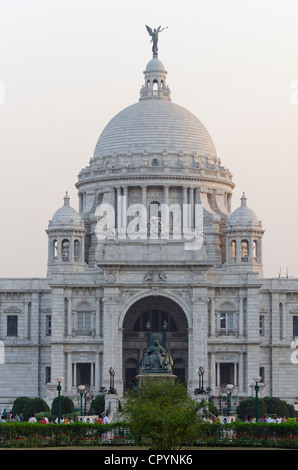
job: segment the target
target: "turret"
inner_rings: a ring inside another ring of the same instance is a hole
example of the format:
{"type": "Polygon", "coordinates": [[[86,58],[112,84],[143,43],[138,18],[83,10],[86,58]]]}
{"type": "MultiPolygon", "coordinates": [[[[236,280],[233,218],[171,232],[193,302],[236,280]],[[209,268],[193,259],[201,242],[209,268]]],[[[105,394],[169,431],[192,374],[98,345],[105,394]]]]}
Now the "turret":
{"type": "Polygon", "coordinates": [[[53,272],[64,272],[79,271],[83,269],[85,265],[84,260],[84,244],[85,230],[84,223],[77,211],[70,206],[70,199],[67,192],[64,198],[64,205],[56,211],[49,223],[46,233],[48,234],[48,277],[51,277],[53,272]]]}
{"type": "Polygon", "coordinates": [[[244,192],[241,198],[241,206],[232,213],[226,227],[226,266],[231,267],[241,272],[246,272],[251,271],[258,272],[260,276],[263,276],[262,251],[262,237],[264,233],[261,222],[258,218],[254,211],[247,206],[247,199],[244,192]]]}

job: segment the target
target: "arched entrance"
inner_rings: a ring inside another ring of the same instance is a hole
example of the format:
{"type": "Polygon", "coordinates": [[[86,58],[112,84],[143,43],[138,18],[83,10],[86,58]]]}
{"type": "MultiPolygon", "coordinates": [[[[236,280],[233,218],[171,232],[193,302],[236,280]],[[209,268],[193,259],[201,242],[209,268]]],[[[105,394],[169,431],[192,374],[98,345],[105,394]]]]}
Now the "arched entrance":
{"type": "Polygon", "coordinates": [[[146,326],[149,319],[151,327],[151,331],[162,331],[163,324],[166,319],[168,325],[167,332],[167,348],[174,360],[173,373],[178,376],[181,381],[185,383],[187,379],[188,353],[188,326],[185,314],[181,307],[171,299],[161,296],[149,296],[141,299],[136,302],[130,307],[125,316],[123,324],[123,366],[124,388],[129,388],[135,384],[135,377],[141,372],[140,363],[143,353],[147,346],[147,331],[146,326]]]}

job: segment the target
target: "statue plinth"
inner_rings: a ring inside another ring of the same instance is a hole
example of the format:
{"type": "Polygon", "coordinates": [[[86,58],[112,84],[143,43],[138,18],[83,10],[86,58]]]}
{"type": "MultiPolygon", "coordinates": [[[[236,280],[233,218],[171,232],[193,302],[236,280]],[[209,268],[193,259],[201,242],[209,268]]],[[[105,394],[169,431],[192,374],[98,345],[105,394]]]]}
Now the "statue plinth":
{"type": "Polygon", "coordinates": [[[177,378],[177,376],[171,373],[155,373],[151,372],[153,373],[146,373],[135,376],[138,380],[140,387],[143,384],[152,382],[157,381],[159,382],[163,380],[169,380],[173,382],[174,383],[177,378]]]}

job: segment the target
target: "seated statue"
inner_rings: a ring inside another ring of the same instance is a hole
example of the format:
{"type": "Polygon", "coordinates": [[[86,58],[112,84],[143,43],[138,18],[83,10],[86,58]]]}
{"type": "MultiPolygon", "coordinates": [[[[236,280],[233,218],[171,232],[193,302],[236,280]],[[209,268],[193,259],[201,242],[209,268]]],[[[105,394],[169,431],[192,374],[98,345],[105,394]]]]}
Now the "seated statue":
{"type": "Polygon", "coordinates": [[[154,343],[148,347],[144,353],[140,364],[142,368],[143,372],[157,372],[155,373],[164,372],[172,372],[173,361],[170,354],[168,352],[164,347],[160,345],[159,340],[155,339],[154,343]]]}

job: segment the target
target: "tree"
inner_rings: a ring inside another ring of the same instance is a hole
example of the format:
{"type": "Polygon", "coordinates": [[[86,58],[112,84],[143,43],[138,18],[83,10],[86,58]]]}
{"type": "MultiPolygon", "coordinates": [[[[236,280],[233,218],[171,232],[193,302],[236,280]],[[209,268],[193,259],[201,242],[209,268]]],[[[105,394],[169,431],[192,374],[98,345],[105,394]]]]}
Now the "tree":
{"type": "Polygon", "coordinates": [[[102,387],[100,391],[101,393],[93,400],[92,404],[92,408],[94,412],[94,414],[99,415],[101,415],[105,410],[105,401],[106,389],[102,387]]]}
{"type": "Polygon", "coordinates": [[[286,402],[276,397],[265,396],[263,399],[266,404],[267,410],[267,414],[272,415],[274,415],[282,417],[288,417],[288,408],[286,402]]]}
{"type": "Polygon", "coordinates": [[[28,420],[32,414],[45,411],[49,411],[50,409],[46,402],[43,399],[39,398],[30,398],[25,404],[23,410],[23,416],[24,420],[28,420]]]}
{"type": "Polygon", "coordinates": [[[137,391],[129,391],[123,412],[124,416],[128,419],[131,426],[132,432],[137,441],[149,444],[150,448],[154,450],[168,450],[179,449],[184,442],[195,439],[199,424],[202,420],[199,410],[207,404],[203,401],[199,403],[193,400],[188,393],[184,385],[162,378],[158,380],[148,378],[148,381],[144,381],[137,391]]]}
{"type": "MultiPolygon", "coordinates": [[[[240,402],[236,410],[237,416],[243,421],[247,419],[249,420],[253,418],[255,418],[256,413],[256,399],[251,397],[241,401],[240,402]]],[[[259,417],[264,416],[265,416],[267,412],[267,408],[265,403],[262,399],[258,399],[258,401],[259,417]]]]}
{"type": "MultiPolygon", "coordinates": [[[[60,397],[61,411],[61,415],[65,415],[73,412],[74,410],[74,406],[73,402],[69,397],[61,395],[60,397]]],[[[51,412],[53,416],[57,416],[58,414],[58,397],[55,397],[52,403],[51,410],[51,412]]]]}
{"type": "Polygon", "coordinates": [[[26,403],[31,400],[30,398],[25,396],[22,396],[15,399],[12,410],[12,414],[15,416],[18,414],[23,414],[23,411],[26,403]]]}

